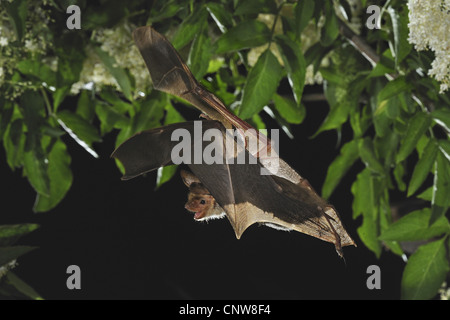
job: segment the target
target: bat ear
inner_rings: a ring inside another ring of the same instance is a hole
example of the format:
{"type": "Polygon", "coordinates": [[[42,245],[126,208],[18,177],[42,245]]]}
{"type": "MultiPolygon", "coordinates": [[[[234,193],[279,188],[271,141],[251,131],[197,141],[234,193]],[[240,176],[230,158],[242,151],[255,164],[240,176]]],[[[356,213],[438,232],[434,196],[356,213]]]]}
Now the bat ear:
{"type": "Polygon", "coordinates": [[[195,182],[198,183],[200,183],[200,181],[195,175],[190,172],[183,170],[182,169],[180,173],[184,183],[187,187],[190,187],[191,184],[195,182]]]}

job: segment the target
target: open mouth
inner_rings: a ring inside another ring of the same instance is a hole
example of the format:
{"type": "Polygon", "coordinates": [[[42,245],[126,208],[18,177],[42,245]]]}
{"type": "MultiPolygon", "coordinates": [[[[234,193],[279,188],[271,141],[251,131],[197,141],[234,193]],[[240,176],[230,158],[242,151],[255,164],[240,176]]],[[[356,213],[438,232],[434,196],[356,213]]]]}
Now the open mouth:
{"type": "Polygon", "coordinates": [[[194,217],[195,220],[198,220],[203,218],[204,216],[204,212],[198,211],[200,212],[195,212],[194,217]]]}

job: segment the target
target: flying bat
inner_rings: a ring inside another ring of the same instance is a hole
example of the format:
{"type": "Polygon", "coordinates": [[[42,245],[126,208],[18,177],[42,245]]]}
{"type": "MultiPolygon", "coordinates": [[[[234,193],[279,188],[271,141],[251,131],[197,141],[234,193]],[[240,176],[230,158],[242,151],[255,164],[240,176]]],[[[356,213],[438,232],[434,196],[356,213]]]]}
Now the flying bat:
{"type": "Polygon", "coordinates": [[[189,190],[188,201],[185,207],[190,211],[195,212],[194,219],[198,220],[226,216],[230,222],[238,239],[248,227],[255,223],[260,223],[283,230],[295,230],[334,244],[338,255],[343,257],[342,246],[356,245],[345,229],[336,210],[316,193],[307,181],[279,157],[270,140],[247,123],[229,111],[217,97],[198,83],[187,66],[167,39],[152,28],[148,26],[136,29],[133,33],[134,40],[149,70],[155,89],[177,96],[189,102],[200,110],[207,120],[178,123],[138,133],[120,145],[111,155],[122,163],[125,169],[123,180],[130,179],[163,166],[179,163],[174,158],[174,150],[181,151],[183,161],[193,173],[189,174],[182,171],[182,177],[189,190]],[[210,153],[215,161],[197,161],[196,157],[200,151],[201,155],[210,153]],[[179,133],[185,134],[186,139],[181,141],[179,133]],[[246,159],[245,163],[237,163],[236,159],[246,159]],[[231,133],[235,127],[237,134],[231,133]],[[229,141],[237,142],[230,146],[229,141]],[[174,135],[180,139],[174,139],[174,135]],[[205,140],[209,141],[205,146],[205,140]]]}

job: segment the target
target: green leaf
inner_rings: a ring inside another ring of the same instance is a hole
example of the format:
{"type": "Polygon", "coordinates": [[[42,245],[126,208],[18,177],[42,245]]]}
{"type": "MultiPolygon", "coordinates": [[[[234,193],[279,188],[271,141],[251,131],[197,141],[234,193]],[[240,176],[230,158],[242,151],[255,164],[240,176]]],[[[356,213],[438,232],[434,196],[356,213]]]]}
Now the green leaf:
{"type": "Polygon", "coordinates": [[[431,214],[430,208],[425,208],[423,209],[414,211],[407,214],[393,223],[386,229],[382,232],[379,238],[380,240],[395,241],[406,241],[427,240],[440,235],[450,232],[450,225],[448,221],[445,217],[441,217],[431,226],[428,224],[431,214]]]}
{"type": "Polygon", "coordinates": [[[100,121],[100,130],[102,136],[110,132],[114,128],[122,129],[128,126],[130,122],[129,118],[128,118],[119,112],[112,106],[105,103],[98,103],[95,107],[95,111],[100,121]]]}
{"type": "Polygon", "coordinates": [[[234,13],[234,15],[254,14],[261,13],[271,13],[275,14],[277,12],[277,8],[276,4],[277,3],[272,0],[248,0],[244,1],[240,1],[238,4],[234,13]]]}
{"type": "Polygon", "coordinates": [[[77,114],[81,117],[87,121],[91,123],[95,115],[95,108],[94,101],[92,101],[90,97],[89,98],[90,92],[87,90],[82,90],[79,96],[77,104],[76,113],[77,114]]]}
{"type": "Polygon", "coordinates": [[[179,50],[189,43],[189,42],[193,40],[196,35],[200,33],[206,21],[208,13],[203,5],[201,8],[192,12],[192,14],[185,19],[183,21],[177,30],[171,42],[174,47],[179,50]]]}
{"type": "Polygon", "coordinates": [[[306,114],[305,108],[301,103],[299,107],[293,100],[283,97],[275,93],[272,98],[274,102],[275,107],[279,113],[287,122],[295,124],[300,124],[303,120],[306,114]]]}
{"type": "Polygon", "coordinates": [[[410,91],[413,87],[413,86],[409,81],[408,83],[405,77],[399,77],[387,83],[385,87],[378,93],[377,100],[378,103],[377,110],[375,113],[379,112],[378,110],[382,104],[384,100],[387,100],[405,91],[410,91]]]}
{"type": "Polygon", "coordinates": [[[26,27],[26,21],[28,10],[28,1],[24,0],[17,0],[13,1],[3,1],[11,24],[16,34],[18,41],[21,42],[25,33],[26,27]]]}
{"type": "Polygon", "coordinates": [[[379,207],[379,202],[381,191],[380,181],[374,177],[370,170],[367,168],[358,174],[356,179],[351,188],[351,191],[354,197],[352,208],[353,210],[353,218],[355,218],[362,214],[363,216],[363,224],[357,229],[358,234],[365,245],[378,257],[380,256],[382,247],[380,241],[378,240],[379,232],[379,213],[378,215],[379,207]]]}
{"type": "Polygon", "coordinates": [[[324,47],[330,46],[337,37],[339,33],[339,28],[338,19],[336,15],[331,1],[325,1],[324,13],[325,15],[325,23],[321,31],[321,35],[320,42],[324,47]]]}
{"type": "Polygon", "coordinates": [[[46,83],[51,86],[57,86],[57,81],[56,72],[52,71],[49,66],[45,64],[40,61],[34,60],[23,60],[18,62],[16,66],[17,68],[22,74],[35,77],[46,83]]]}
{"type": "Polygon", "coordinates": [[[296,29],[296,37],[299,38],[301,33],[308,24],[312,17],[314,13],[314,7],[315,3],[314,0],[301,0],[297,2],[296,3],[294,9],[294,13],[296,29]]]}
{"type": "Polygon", "coordinates": [[[157,175],[156,188],[158,188],[162,185],[170,180],[175,174],[177,170],[178,166],[176,165],[169,165],[171,166],[167,166],[158,168],[157,175]]]}
{"type": "Polygon", "coordinates": [[[16,168],[21,166],[23,162],[23,157],[25,145],[26,136],[23,131],[24,130],[23,119],[16,119],[8,126],[4,135],[3,143],[6,153],[6,159],[8,164],[10,168],[14,170],[16,168]]]}
{"type": "Polygon", "coordinates": [[[412,299],[419,300],[432,298],[436,295],[439,288],[443,282],[449,269],[448,261],[446,257],[445,241],[446,237],[442,238],[442,239],[420,246],[416,252],[409,258],[403,273],[401,285],[401,299],[412,299]]]}
{"type": "Polygon", "coordinates": [[[445,128],[446,128],[446,130],[450,132],[450,109],[446,108],[440,108],[442,109],[437,109],[431,112],[431,115],[434,121],[441,126],[445,128]]]}
{"type": "Polygon", "coordinates": [[[24,235],[29,233],[37,229],[40,226],[36,224],[27,223],[29,224],[18,224],[4,225],[0,225],[0,246],[9,246],[15,243],[18,239],[24,235]]]}
{"type": "Polygon", "coordinates": [[[436,160],[436,167],[433,185],[432,212],[429,223],[431,225],[441,217],[445,214],[450,204],[450,160],[445,157],[442,152],[438,152],[436,160]]]}
{"type": "Polygon", "coordinates": [[[196,79],[201,79],[206,73],[208,69],[209,61],[211,57],[212,53],[212,47],[211,40],[207,33],[207,29],[205,25],[199,32],[195,37],[190,50],[189,55],[187,62],[189,66],[191,71],[196,79]]]}
{"type": "Polygon", "coordinates": [[[90,147],[95,142],[100,142],[101,138],[96,128],[83,118],[79,115],[67,110],[63,110],[59,112],[58,111],[57,116],[78,138],[79,139],[84,142],[90,147]]]}
{"type": "Polygon", "coordinates": [[[125,70],[117,66],[117,63],[114,58],[104,51],[99,47],[93,47],[96,53],[104,65],[111,75],[115,78],[126,98],[131,101],[132,99],[132,88],[130,79],[128,75],[125,70]]]}
{"type": "Polygon", "coordinates": [[[411,196],[415,192],[416,192],[425,180],[429,173],[432,168],[432,166],[435,161],[437,155],[438,149],[435,139],[430,139],[414,169],[408,188],[407,197],[411,196]]]}
{"type": "Polygon", "coordinates": [[[206,7],[209,13],[222,33],[226,32],[229,27],[233,25],[233,20],[232,15],[226,8],[225,9],[223,4],[210,2],[206,4],[206,7]]]}
{"type": "Polygon", "coordinates": [[[254,66],[250,71],[244,89],[241,105],[239,109],[239,116],[244,119],[247,119],[262,110],[264,106],[268,103],[277,89],[281,75],[282,69],[278,61],[270,50],[266,50],[258,59],[258,60],[254,66]]]}
{"type": "Polygon", "coordinates": [[[329,197],[350,168],[359,157],[359,153],[358,140],[351,140],[341,147],[340,153],[334,160],[328,168],[327,175],[324,182],[322,190],[322,195],[325,199],[329,198],[329,197]]]}
{"type": "Polygon", "coordinates": [[[49,178],[47,174],[47,159],[42,149],[40,142],[34,144],[32,149],[24,153],[23,163],[24,165],[24,173],[27,177],[30,183],[37,193],[48,196],[49,195],[50,183],[49,178]]]}
{"type": "Polygon", "coordinates": [[[271,35],[270,31],[266,25],[262,22],[255,20],[248,20],[241,23],[230,29],[221,36],[216,42],[216,54],[221,54],[227,52],[236,51],[249,48],[260,46],[268,42],[271,35]]]}
{"type": "Polygon", "coordinates": [[[398,67],[399,63],[408,55],[412,48],[412,44],[408,40],[409,34],[409,30],[408,25],[409,21],[408,14],[406,6],[404,6],[402,11],[397,10],[389,6],[387,10],[391,18],[392,25],[394,37],[395,63],[396,67],[398,67]]]}
{"type": "Polygon", "coordinates": [[[278,35],[275,39],[278,46],[280,50],[281,54],[287,74],[289,82],[293,92],[295,100],[300,107],[301,104],[301,100],[305,82],[306,67],[306,63],[301,50],[299,46],[294,42],[284,35],[278,35]]]}
{"type": "Polygon", "coordinates": [[[327,116],[318,129],[312,137],[316,137],[321,132],[329,130],[338,129],[347,121],[349,114],[353,106],[351,102],[341,97],[345,97],[347,89],[336,84],[331,82],[327,82],[324,86],[324,92],[330,107],[330,110],[327,116]]]}
{"type": "Polygon", "coordinates": [[[183,9],[183,7],[179,5],[176,1],[167,1],[162,8],[158,11],[156,15],[151,15],[148,19],[146,23],[151,24],[176,16],[177,13],[183,9]]]}
{"type": "Polygon", "coordinates": [[[56,112],[58,108],[63,101],[65,97],[69,94],[71,87],[69,86],[66,86],[62,87],[56,88],[55,92],[53,92],[53,112],[56,112]]]}
{"type": "Polygon", "coordinates": [[[70,166],[71,158],[64,143],[58,139],[53,145],[48,157],[48,164],[47,173],[50,181],[49,196],[38,194],[33,208],[33,212],[43,212],[48,211],[56,206],[64,198],[71,186],[73,178],[70,166]]]}
{"type": "Polygon", "coordinates": [[[0,247],[0,266],[1,266],[15,259],[16,259],[22,255],[36,249],[36,247],[26,246],[9,246],[5,247],[0,247]]]}
{"type": "Polygon", "coordinates": [[[378,159],[374,151],[374,148],[372,140],[370,138],[366,137],[366,138],[359,140],[358,147],[359,145],[359,154],[361,158],[361,160],[365,163],[366,167],[372,171],[381,175],[385,175],[384,169],[382,165],[378,159]]]}
{"type": "Polygon", "coordinates": [[[423,112],[418,112],[409,120],[406,133],[404,138],[402,142],[396,159],[397,163],[406,159],[413,150],[419,140],[431,125],[431,117],[423,112]]]}
{"type": "Polygon", "coordinates": [[[6,279],[8,283],[14,287],[20,292],[26,296],[32,299],[37,300],[43,300],[43,298],[31,287],[18,277],[11,271],[9,271],[6,276],[6,279]]]}
{"type": "Polygon", "coordinates": [[[1,96],[0,98],[0,141],[2,140],[9,123],[10,123],[13,115],[14,110],[14,106],[12,102],[8,101],[5,101],[1,96]]]}

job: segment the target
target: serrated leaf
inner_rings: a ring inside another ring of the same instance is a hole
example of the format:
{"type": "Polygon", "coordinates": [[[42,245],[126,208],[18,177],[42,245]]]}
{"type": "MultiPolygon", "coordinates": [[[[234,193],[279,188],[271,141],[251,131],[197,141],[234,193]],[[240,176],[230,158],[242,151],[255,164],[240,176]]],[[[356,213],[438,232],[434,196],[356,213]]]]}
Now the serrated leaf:
{"type": "Polygon", "coordinates": [[[300,107],[303,90],[305,82],[306,68],[306,62],[301,51],[300,47],[286,36],[282,35],[278,35],[275,39],[278,46],[280,50],[282,59],[287,73],[288,79],[294,95],[295,100],[300,107]]]}
{"type": "Polygon", "coordinates": [[[125,70],[118,66],[114,58],[104,51],[99,47],[93,47],[96,53],[110,74],[115,78],[121,89],[126,98],[131,101],[132,99],[132,88],[130,79],[128,75],[125,70]]]}
{"type": "Polygon", "coordinates": [[[333,161],[328,168],[327,175],[324,182],[322,190],[322,195],[325,199],[329,198],[329,197],[350,168],[359,157],[359,153],[358,140],[351,140],[342,146],[340,153],[333,161]]]}
{"type": "Polygon", "coordinates": [[[414,211],[407,214],[393,223],[386,229],[382,232],[379,238],[380,240],[399,241],[406,241],[427,240],[445,233],[450,232],[450,225],[448,221],[445,217],[441,217],[431,226],[428,224],[431,214],[430,208],[425,208],[423,209],[414,211]]]}
{"type": "Polygon", "coordinates": [[[64,198],[71,186],[73,178],[71,168],[70,169],[71,158],[64,143],[58,139],[53,145],[48,157],[48,164],[47,173],[50,181],[49,188],[49,196],[38,194],[33,208],[33,212],[43,212],[48,211],[56,206],[64,198]]]}
{"type": "Polygon", "coordinates": [[[241,23],[230,29],[226,32],[215,42],[216,48],[216,54],[234,51],[260,46],[268,42],[271,35],[270,31],[266,25],[262,22],[255,20],[248,20],[241,23]]]}
{"type": "Polygon", "coordinates": [[[446,256],[445,242],[446,237],[442,238],[442,239],[420,246],[416,252],[410,257],[405,267],[402,278],[401,287],[401,298],[410,300],[414,299],[416,300],[429,299],[435,296],[439,288],[445,279],[445,277],[449,269],[449,265],[446,256]]]}
{"type": "Polygon", "coordinates": [[[431,117],[423,112],[417,112],[409,121],[405,135],[396,158],[397,163],[406,159],[409,155],[414,149],[417,143],[422,136],[431,125],[431,117]]]}
{"type": "Polygon", "coordinates": [[[429,174],[437,155],[438,149],[435,139],[430,139],[414,169],[408,188],[408,192],[407,195],[408,197],[418,190],[429,174]]]}
{"type": "Polygon", "coordinates": [[[260,112],[263,108],[270,100],[277,89],[282,71],[280,64],[270,50],[266,50],[258,59],[258,60],[254,66],[250,71],[244,89],[241,105],[239,109],[239,116],[244,119],[250,118],[254,114],[260,112]]]}

